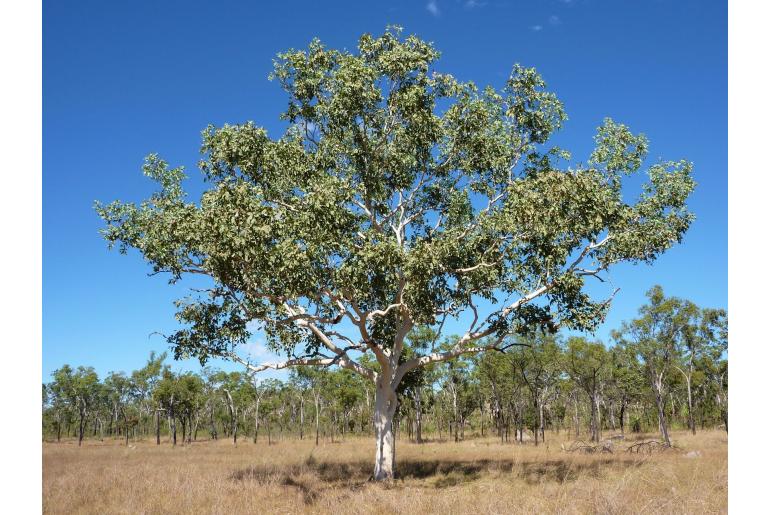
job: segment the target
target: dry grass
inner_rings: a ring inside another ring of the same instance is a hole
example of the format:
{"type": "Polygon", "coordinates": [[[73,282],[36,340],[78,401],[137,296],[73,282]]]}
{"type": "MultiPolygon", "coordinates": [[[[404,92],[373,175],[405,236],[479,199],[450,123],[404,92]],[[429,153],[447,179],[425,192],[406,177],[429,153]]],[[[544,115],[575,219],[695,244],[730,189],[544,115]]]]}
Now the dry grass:
{"type": "Polygon", "coordinates": [[[618,452],[631,442],[616,444],[614,453],[588,454],[567,453],[560,448],[564,436],[548,435],[548,446],[501,444],[493,439],[417,445],[399,441],[397,451],[399,479],[388,485],[369,483],[374,446],[373,439],[349,439],[343,443],[314,445],[312,441],[285,440],[271,446],[242,442],[235,449],[229,441],[200,442],[174,448],[167,444],[156,447],[153,442],[140,442],[128,449],[117,441],[87,442],[80,450],[75,442],[43,443],[43,512],[48,513],[382,513],[631,513],[727,513],[727,438],[725,432],[707,431],[693,437],[683,432],[673,435],[677,449],[648,455],[618,452]],[[700,451],[700,457],[686,457],[685,451],[700,451]]]}

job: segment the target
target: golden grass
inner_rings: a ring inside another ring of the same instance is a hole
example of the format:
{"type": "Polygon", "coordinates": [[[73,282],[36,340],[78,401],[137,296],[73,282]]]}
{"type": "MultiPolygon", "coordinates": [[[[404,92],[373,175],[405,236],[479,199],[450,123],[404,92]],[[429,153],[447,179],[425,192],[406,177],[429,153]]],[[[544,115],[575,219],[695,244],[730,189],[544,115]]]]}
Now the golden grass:
{"type": "Polygon", "coordinates": [[[673,434],[677,449],[651,455],[621,453],[584,455],[564,452],[560,447],[566,435],[547,435],[547,446],[501,444],[493,438],[456,443],[446,442],[417,445],[400,440],[397,447],[397,467],[400,478],[388,485],[367,482],[372,466],[374,442],[369,438],[348,438],[345,442],[315,446],[312,441],[284,440],[268,447],[266,443],[209,441],[173,448],[165,442],[158,448],[152,441],[134,443],[128,449],[118,441],[86,442],[80,449],[75,442],[43,443],[43,513],[330,513],[506,513],[727,513],[727,435],[722,431],[705,431],[694,437],[683,432],[673,434]],[[699,457],[686,457],[685,451],[700,450],[699,457]]]}

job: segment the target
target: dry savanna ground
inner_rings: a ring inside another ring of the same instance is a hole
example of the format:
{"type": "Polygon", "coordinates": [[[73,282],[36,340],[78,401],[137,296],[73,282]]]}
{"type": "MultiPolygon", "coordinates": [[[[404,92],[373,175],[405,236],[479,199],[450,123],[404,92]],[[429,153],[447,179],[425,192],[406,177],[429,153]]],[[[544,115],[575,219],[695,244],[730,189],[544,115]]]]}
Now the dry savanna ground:
{"type": "Polygon", "coordinates": [[[685,432],[673,433],[675,449],[651,454],[629,454],[623,450],[639,437],[635,436],[614,445],[614,453],[584,454],[565,452],[566,435],[547,434],[547,446],[501,444],[493,438],[460,442],[435,442],[418,445],[399,440],[397,448],[398,479],[389,484],[369,483],[374,448],[373,439],[349,438],[341,443],[325,443],[315,448],[313,440],[284,440],[274,444],[243,442],[234,447],[228,440],[204,441],[174,448],[164,442],[159,448],[151,441],[133,443],[127,449],[119,440],[87,441],[81,449],[75,442],[43,443],[43,513],[330,513],[574,513],[727,513],[727,435],[721,431],[704,431],[693,437],[685,432]]]}

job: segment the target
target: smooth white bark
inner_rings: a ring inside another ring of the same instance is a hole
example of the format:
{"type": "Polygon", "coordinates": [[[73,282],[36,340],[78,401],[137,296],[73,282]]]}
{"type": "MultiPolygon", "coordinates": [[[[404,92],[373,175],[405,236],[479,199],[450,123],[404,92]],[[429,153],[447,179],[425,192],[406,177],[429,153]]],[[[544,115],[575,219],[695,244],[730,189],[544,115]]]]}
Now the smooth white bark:
{"type": "Polygon", "coordinates": [[[395,392],[386,381],[380,379],[376,385],[374,422],[376,447],[375,458],[375,463],[373,475],[374,480],[379,481],[393,479],[395,464],[395,441],[392,423],[397,404],[397,398],[395,392]]]}

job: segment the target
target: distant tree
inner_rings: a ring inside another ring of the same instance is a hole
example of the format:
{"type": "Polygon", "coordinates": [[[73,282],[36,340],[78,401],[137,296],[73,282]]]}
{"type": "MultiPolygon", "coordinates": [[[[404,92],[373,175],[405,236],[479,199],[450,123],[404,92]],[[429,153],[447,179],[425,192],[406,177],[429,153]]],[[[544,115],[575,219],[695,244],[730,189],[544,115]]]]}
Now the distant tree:
{"type": "Polygon", "coordinates": [[[274,379],[266,379],[260,382],[259,388],[262,399],[260,405],[261,413],[261,417],[265,422],[268,439],[268,445],[272,445],[271,422],[278,418],[283,407],[283,400],[281,397],[282,390],[284,389],[281,381],[274,379]]]}
{"type": "MultiPolygon", "coordinates": [[[[635,329],[614,334],[617,344],[607,349],[601,343],[573,337],[563,346],[559,337],[541,333],[506,339],[503,352],[489,352],[414,369],[404,376],[397,390],[399,404],[394,419],[394,434],[406,428],[409,438],[421,439],[420,417],[440,435],[444,428],[458,440],[493,427],[502,443],[509,441],[510,428],[515,428],[514,440],[523,445],[528,438],[523,429],[532,428],[536,446],[549,425],[558,432],[572,418],[570,430],[579,439],[582,418],[590,418],[590,437],[598,440],[603,426],[615,430],[618,415],[622,433],[629,426],[635,433],[649,427],[657,412],[659,428],[680,422],[691,428],[698,417],[701,427],[719,425],[728,428],[727,314],[722,310],[697,308],[692,302],[662,297],[642,309],[646,317],[625,324],[635,329]],[[652,380],[667,362],[660,393],[652,380]],[[643,331],[653,326],[657,328],[654,339],[643,331]],[[645,318],[658,318],[651,326],[645,318]],[[661,359],[668,351],[669,361],[661,359]]],[[[248,419],[253,413],[255,444],[263,426],[267,428],[268,444],[274,440],[272,427],[276,427],[278,440],[291,433],[304,437],[306,399],[315,403],[316,443],[322,430],[332,440],[349,432],[372,433],[371,391],[366,380],[345,368],[295,368],[288,381],[261,379],[259,375],[205,368],[199,373],[174,373],[162,363],[164,356],[151,355],[146,366],[129,374],[113,371],[100,382],[91,368],[63,366],[42,389],[43,435],[70,436],[71,422],[81,421],[75,432],[82,443],[88,423],[94,437],[108,428],[111,435],[139,438],[149,433],[148,415],[166,413],[169,438],[177,442],[177,427],[181,424],[183,442],[195,441],[202,421],[213,439],[218,437],[218,424],[227,436],[249,433],[248,419]]],[[[440,353],[456,344],[456,336],[437,343],[438,333],[421,325],[410,334],[401,360],[412,359],[412,353],[440,353]]],[[[377,361],[361,355],[361,364],[379,372],[377,361]]],[[[156,424],[156,442],[160,442],[160,423],[156,424]]]]}
{"type": "Polygon", "coordinates": [[[538,442],[538,431],[542,441],[545,442],[545,424],[544,411],[548,401],[555,393],[555,385],[562,374],[561,351],[559,344],[555,338],[548,334],[524,340],[525,344],[521,347],[512,351],[514,358],[514,364],[518,369],[521,377],[529,390],[538,423],[537,429],[533,431],[535,438],[535,446],[538,442]]]}
{"type": "Polygon", "coordinates": [[[321,369],[317,370],[306,368],[301,368],[296,370],[297,380],[303,384],[310,390],[314,404],[315,428],[315,444],[319,445],[320,418],[323,405],[323,396],[325,384],[325,370],[321,369]]]}
{"type": "Polygon", "coordinates": [[[70,388],[69,394],[76,404],[79,417],[78,444],[81,447],[84,436],[86,420],[92,409],[97,407],[96,403],[99,393],[100,386],[98,376],[93,367],[89,367],[79,366],[71,377],[70,388]]]}
{"type": "MultiPolygon", "coordinates": [[[[396,391],[410,399],[414,407],[414,425],[415,439],[416,443],[422,443],[423,417],[425,390],[438,379],[438,374],[434,367],[428,366],[424,367],[418,367],[405,374],[396,391]]],[[[412,329],[407,337],[407,341],[402,356],[402,362],[412,359],[417,355],[435,351],[439,333],[428,326],[422,325],[412,329]]]]}
{"type": "Polygon", "coordinates": [[[661,286],[655,286],[646,293],[649,303],[639,308],[640,317],[629,322],[624,322],[620,330],[612,333],[619,344],[627,346],[643,364],[650,385],[654,393],[658,416],[659,428],[663,440],[667,446],[671,446],[665,404],[668,393],[668,377],[678,362],[681,350],[686,347],[685,341],[691,334],[690,329],[697,309],[691,302],[673,297],[666,297],[661,286]]]}
{"type": "Polygon", "coordinates": [[[133,418],[129,413],[130,409],[129,406],[131,402],[136,396],[136,387],[132,381],[122,372],[110,372],[104,381],[104,389],[110,409],[110,432],[112,435],[113,425],[116,430],[119,426],[123,428],[123,434],[127,447],[129,442],[129,432],[130,422],[133,418]]]}
{"type": "Polygon", "coordinates": [[[56,370],[52,373],[53,381],[48,385],[47,390],[49,393],[49,401],[53,414],[57,443],[61,440],[62,429],[65,424],[69,425],[75,411],[77,402],[74,395],[74,382],[73,371],[70,366],[65,364],[61,368],[56,370]]]}
{"type": "MultiPolygon", "coordinates": [[[[468,385],[468,375],[467,370],[469,366],[468,362],[460,358],[446,362],[440,369],[440,373],[442,378],[441,384],[444,389],[450,396],[452,411],[452,432],[455,442],[459,442],[460,438],[461,423],[464,423],[462,415],[468,399],[466,393],[468,385]]],[[[445,348],[451,348],[456,344],[450,339],[442,346],[445,348]]]]}
{"type": "Polygon", "coordinates": [[[153,392],[157,383],[162,377],[164,362],[167,356],[165,352],[158,355],[153,350],[149,356],[145,366],[131,373],[131,380],[136,390],[136,395],[140,405],[140,411],[145,413],[146,416],[153,416],[155,423],[156,444],[160,445],[160,406],[153,400],[153,392]]]}
{"type": "Polygon", "coordinates": [[[177,405],[177,412],[182,423],[183,431],[183,441],[189,443],[194,439],[198,428],[200,411],[204,403],[204,381],[200,376],[191,372],[180,375],[177,384],[177,389],[179,397],[177,405]]]}
{"type": "Polygon", "coordinates": [[[480,381],[480,386],[482,390],[487,392],[487,396],[491,399],[492,409],[492,415],[496,422],[498,435],[501,439],[501,443],[505,441],[507,428],[510,423],[510,414],[506,408],[511,405],[511,399],[514,395],[515,383],[515,368],[510,354],[494,352],[496,353],[484,353],[478,357],[476,368],[480,381]]]}
{"type": "Polygon", "coordinates": [[[173,445],[177,445],[177,428],[176,424],[180,402],[180,394],[178,386],[178,376],[168,368],[164,368],[162,372],[161,378],[157,383],[153,395],[154,400],[158,403],[159,409],[164,411],[168,422],[169,435],[172,439],[173,445]]]}
{"type": "Polygon", "coordinates": [[[693,389],[693,381],[697,374],[696,366],[703,356],[711,354],[718,357],[727,350],[727,315],[725,310],[719,309],[699,309],[693,305],[694,318],[689,326],[683,329],[685,334],[681,341],[682,349],[680,350],[682,365],[673,365],[682,375],[686,381],[688,410],[688,424],[692,434],[696,434],[696,426],[694,416],[693,389]]]}
{"type": "Polygon", "coordinates": [[[725,431],[728,432],[728,368],[727,360],[721,360],[716,363],[716,373],[713,382],[716,388],[716,401],[719,407],[720,413],[724,426],[725,431]]]}
{"type": "Polygon", "coordinates": [[[607,395],[611,400],[613,408],[610,413],[611,423],[614,427],[615,408],[618,407],[619,422],[621,434],[625,434],[626,428],[626,416],[629,405],[633,402],[639,401],[643,396],[646,383],[644,373],[633,351],[621,345],[616,345],[609,349],[609,373],[607,395]]]}
{"type": "Polygon", "coordinates": [[[207,276],[213,284],[210,290],[178,302],[178,319],[186,326],[168,337],[177,358],[220,356],[243,363],[254,372],[296,366],[339,366],[361,375],[374,385],[375,480],[393,478],[393,419],[398,403],[396,391],[404,376],[415,368],[501,347],[509,334],[560,327],[589,331],[603,320],[612,295],[595,300],[584,289],[585,278],[602,276],[616,262],[651,261],[680,240],[693,219],[684,204],[694,186],[689,162],[660,162],[651,166],[639,200],[629,204],[622,196],[623,177],[640,171],[647,154],[647,139],[608,119],[598,129],[595,148],[585,166],[568,167],[560,162],[568,153],[543,146],[567,118],[562,105],[535,70],[515,65],[503,89],[482,88],[432,69],[440,53],[429,43],[390,27],[381,37],[361,36],[356,53],[329,49],[315,39],[306,50],[292,50],[278,56],[273,75],[289,96],[286,133],[276,140],[251,122],[204,130],[201,167],[209,186],[198,203],[188,201],[181,183],[185,173],[152,154],[143,169],[161,188],[142,204],[115,202],[95,207],[107,225],[103,236],[122,251],[136,247],[156,272],[168,272],[173,282],[189,275],[207,276]],[[446,316],[469,321],[466,329],[451,348],[402,360],[409,333],[416,324],[440,328],[446,316]],[[249,338],[253,326],[265,331],[270,349],[287,353],[287,361],[256,365],[236,352],[249,338]],[[366,367],[353,351],[374,356],[378,368],[366,367]]]}
{"type": "Polygon", "coordinates": [[[601,437],[601,418],[600,405],[601,397],[605,384],[608,379],[610,361],[608,352],[602,342],[591,342],[581,337],[572,337],[568,339],[565,358],[566,368],[573,381],[580,386],[590,400],[591,412],[590,426],[591,432],[591,440],[595,442],[599,441],[601,437]]]}
{"type": "Polygon", "coordinates": [[[230,422],[229,433],[233,440],[233,445],[237,444],[238,424],[238,416],[246,406],[248,398],[253,397],[253,390],[247,376],[240,372],[231,372],[229,373],[220,371],[212,375],[211,379],[215,384],[228,411],[230,422]]]}

